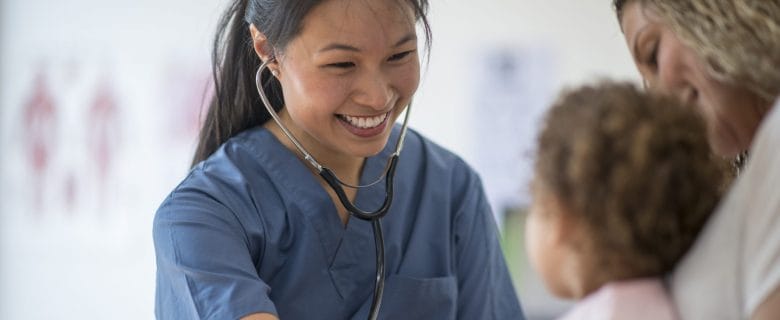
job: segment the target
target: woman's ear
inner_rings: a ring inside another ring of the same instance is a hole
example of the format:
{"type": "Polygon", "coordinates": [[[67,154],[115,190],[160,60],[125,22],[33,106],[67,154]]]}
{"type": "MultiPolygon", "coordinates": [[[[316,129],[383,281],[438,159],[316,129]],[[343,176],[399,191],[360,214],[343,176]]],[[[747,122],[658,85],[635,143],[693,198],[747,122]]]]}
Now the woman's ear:
{"type": "Polygon", "coordinates": [[[252,38],[253,43],[253,47],[256,53],[261,60],[261,61],[266,62],[272,60],[268,65],[268,69],[270,70],[274,77],[279,78],[279,68],[273,52],[271,47],[268,43],[267,38],[264,33],[258,30],[254,24],[250,24],[250,31],[252,38]]]}
{"type": "Polygon", "coordinates": [[[274,56],[271,48],[268,44],[267,38],[264,33],[258,30],[254,24],[250,24],[250,33],[252,38],[253,46],[254,50],[260,59],[264,62],[274,58],[274,56]]]}

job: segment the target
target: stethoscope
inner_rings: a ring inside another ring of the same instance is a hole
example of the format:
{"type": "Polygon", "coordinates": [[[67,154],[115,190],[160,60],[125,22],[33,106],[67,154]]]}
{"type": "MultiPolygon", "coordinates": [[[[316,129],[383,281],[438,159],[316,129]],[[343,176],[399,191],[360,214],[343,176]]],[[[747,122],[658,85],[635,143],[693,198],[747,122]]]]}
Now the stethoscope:
{"type": "Polygon", "coordinates": [[[385,276],[384,243],[380,219],[386,215],[392,203],[393,195],[393,182],[396,166],[406,134],[411,104],[407,106],[403,124],[396,146],[395,152],[390,156],[384,174],[370,184],[354,186],[343,182],[328,168],[323,166],[310,154],[305,150],[299,142],[282,123],[264,92],[262,84],[262,71],[268,68],[268,64],[275,60],[270,58],[259,66],[256,76],[256,84],[259,95],[266,109],[278,126],[294,145],[299,152],[304,155],[304,159],[312,166],[333,190],[341,203],[351,215],[363,220],[370,221],[372,225],[376,250],[376,278],[372,301],[368,316],[369,320],[377,320],[383,293],[385,276]],[[384,177],[386,188],[386,197],[381,207],[375,211],[371,212],[364,211],[356,207],[348,198],[342,186],[353,188],[370,187],[380,182],[384,177]]]}

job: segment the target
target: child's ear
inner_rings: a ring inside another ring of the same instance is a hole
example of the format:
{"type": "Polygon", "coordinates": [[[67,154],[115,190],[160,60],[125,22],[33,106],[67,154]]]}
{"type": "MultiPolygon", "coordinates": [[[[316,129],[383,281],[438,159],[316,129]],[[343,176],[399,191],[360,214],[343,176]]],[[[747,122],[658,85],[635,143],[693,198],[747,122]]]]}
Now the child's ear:
{"type": "Polygon", "coordinates": [[[580,218],[569,209],[565,204],[558,201],[553,201],[550,205],[555,206],[554,213],[549,216],[550,221],[549,236],[551,242],[562,247],[567,247],[574,248],[578,247],[583,239],[583,231],[581,218],[580,218]]]}
{"type": "Polygon", "coordinates": [[[541,219],[545,228],[544,234],[540,234],[545,243],[559,248],[564,248],[568,243],[572,241],[572,231],[574,231],[576,221],[572,221],[574,219],[568,207],[561,198],[543,188],[542,185],[534,181],[532,185],[534,203],[531,208],[537,219],[541,219]]]}

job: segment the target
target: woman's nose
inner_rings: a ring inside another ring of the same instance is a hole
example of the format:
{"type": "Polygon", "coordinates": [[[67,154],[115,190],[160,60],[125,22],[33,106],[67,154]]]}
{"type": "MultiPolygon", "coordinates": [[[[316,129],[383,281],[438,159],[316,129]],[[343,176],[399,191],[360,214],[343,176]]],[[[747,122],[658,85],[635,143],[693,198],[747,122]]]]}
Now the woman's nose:
{"type": "Polygon", "coordinates": [[[353,100],[358,104],[378,110],[387,110],[392,104],[392,100],[394,96],[393,90],[391,85],[384,75],[373,74],[362,77],[357,85],[357,89],[353,100]]]}
{"type": "Polygon", "coordinates": [[[699,93],[694,80],[694,70],[690,62],[686,60],[686,57],[678,55],[670,55],[667,59],[659,60],[658,72],[657,77],[652,80],[651,87],[656,90],[675,97],[687,104],[695,103],[698,98],[699,93]]]}
{"type": "Polygon", "coordinates": [[[690,105],[695,104],[699,97],[699,91],[692,81],[689,80],[682,77],[676,78],[668,78],[658,77],[662,81],[657,81],[652,84],[648,84],[650,89],[661,93],[675,97],[685,104],[690,105]]]}

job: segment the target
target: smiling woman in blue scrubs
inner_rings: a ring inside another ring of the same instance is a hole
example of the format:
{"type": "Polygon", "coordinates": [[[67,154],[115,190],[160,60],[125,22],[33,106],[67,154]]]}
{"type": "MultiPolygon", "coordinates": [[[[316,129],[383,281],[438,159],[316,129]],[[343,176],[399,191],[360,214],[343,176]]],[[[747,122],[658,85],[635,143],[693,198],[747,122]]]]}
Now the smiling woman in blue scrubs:
{"type": "MultiPolygon", "coordinates": [[[[425,0],[243,0],[234,2],[221,21],[215,48],[216,95],[207,114],[191,172],[160,206],[154,221],[154,238],[157,260],[156,317],[167,319],[365,319],[371,303],[375,277],[374,241],[371,223],[350,216],[332,190],[310,167],[261,104],[254,79],[261,62],[269,62],[262,79],[273,79],[263,86],[283,123],[309,153],[347,184],[364,185],[381,176],[394,147],[401,128],[393,123],[408,106],[418,86],[420,74],[416,27],[420,22],[429,40],[425,0]]],[[[382,221],[385,238],[386,280],[379,319],[521,319],[523,315],[499,247],[497,229],[478,176],[457,156],[409,130],[396,170],[392,207],[382,221]]],[[[366,188],[346,188],[348,198],[360,208],[378,208],[385,199],[384,183],[366,188]]]]}

